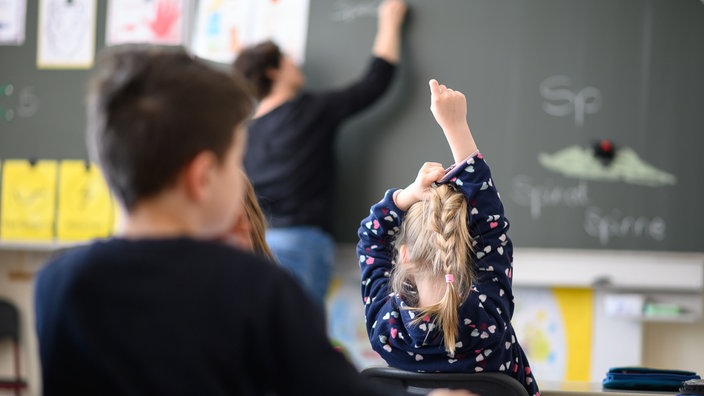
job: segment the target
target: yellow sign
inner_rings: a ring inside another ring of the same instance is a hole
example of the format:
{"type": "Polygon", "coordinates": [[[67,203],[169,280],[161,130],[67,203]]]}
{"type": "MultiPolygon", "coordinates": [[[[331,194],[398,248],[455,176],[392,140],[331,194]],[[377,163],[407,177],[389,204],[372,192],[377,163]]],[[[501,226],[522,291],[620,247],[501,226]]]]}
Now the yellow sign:
{"type": "Polygon", "coordinates": [[[36,241],[49,241],[53,239],[55,214],[57,165],[56,161],[43,160],[32,163],[26,160],[7,160],[3,162],[2,173],[2,190],[0,212],[0,238],[7,240],[36,241]]]}
{"type": "Polygon", "coordinates": [[[113,214],[112,202],[110,193],[101,171],[96,165],[79,160],[64,160],[60,162],[59,173],[59,190],[57,220],[57,239],[63,241],[78,241],[106,237],[112,234],[113,214]]]}

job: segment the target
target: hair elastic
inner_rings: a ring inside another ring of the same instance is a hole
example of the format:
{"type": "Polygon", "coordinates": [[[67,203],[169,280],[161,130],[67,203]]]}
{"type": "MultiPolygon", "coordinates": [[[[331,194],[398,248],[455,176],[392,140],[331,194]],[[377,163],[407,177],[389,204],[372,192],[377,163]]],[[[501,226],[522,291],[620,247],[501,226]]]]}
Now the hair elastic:
{"type": "Polygon", "coordinates": [[[446,283],[453,283],[454,281],[454,275],[452,274],[446,274],[445,277],[446,283]]]}

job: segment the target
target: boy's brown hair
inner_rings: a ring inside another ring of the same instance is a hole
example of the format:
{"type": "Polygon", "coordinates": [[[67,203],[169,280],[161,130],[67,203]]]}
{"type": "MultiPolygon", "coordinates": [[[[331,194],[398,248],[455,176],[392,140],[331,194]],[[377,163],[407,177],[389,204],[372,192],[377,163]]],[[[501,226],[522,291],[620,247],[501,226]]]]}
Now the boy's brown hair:
{"type": "Polygon", "coordinates": [[[252,115],[254,103],[245,83],[230,75],[217,70],[196,59],[181,48],[172,48],[149,46],[124,46],[110,48],[101,54],[96,74],[90,80],[87,98],[87,130],[88,146],[92,155],[102,168],[110,188],[128,212],[141,200],[157,194],[174,182],[180,170],[200,152],[211,151],[222,162],[233,138],[235,129],[252,115]]]}

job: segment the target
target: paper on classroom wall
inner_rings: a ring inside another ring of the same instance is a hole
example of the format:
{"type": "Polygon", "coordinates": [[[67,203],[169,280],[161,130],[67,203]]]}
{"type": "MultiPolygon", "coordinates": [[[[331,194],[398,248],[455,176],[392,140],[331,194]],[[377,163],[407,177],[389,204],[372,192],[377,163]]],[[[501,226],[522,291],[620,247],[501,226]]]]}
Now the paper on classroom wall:
{"type": "Polygon", "coordinates": [[[56,237],[58,241],[81,241],[110,236],[112,232],[114,214],[112,206],[112,201],[110,193],[100,168],[95,165],[79,160],[61,160],[59,167],[59,177],[56,237]]]}
{"type": "Polygon", "coordinates": [[[518,340],[526,354],[536,378],[549,381],[590,381],[590,371],[592,358],[593,294],[592,289],[570,288],[561,288],[541,289],[523,288],[516,291],[516,304],[512,321],[518,340]]]}
{"type": "Polygon", "coordinates": [[[308,28],[309,0],[261,0],[257,1],[239,0],[202,0],[198,5],[194,37],[191,45],[193,51],[197,56],[214,61],[226,63],[232,62],[242,48],[269,39],[277,43],[286,54],[290,56],[299,65],[303,63],[305,55],[305,47],[308,28]]]}
{"type": "Polygon", "coordinates": [[[32,163],[26,160],[5,160],[2,169],[2,193],[0,199],[0,239],[22,241],[49,241],[54,239],[54,228],[57,179],[57,165],[56,161],[43,160],[32,163]]]}
{"type": "Polygon", "coordinates": [[[108,6],[106,29],[106,46],[130,43],[146,43],[168,45],[180,45],[184,43],[184,38],[189,11],[187,0],[110,0],[108,6]]]}
{"type": "Polygon", "coordinates": [[[25,38],[25,26],[26,4],[26,0],[0,0],[0,45],[23,45],[25,38]]]}
{"type": "Polygon", "coordinates": [[[96,0],[40,0],[39,5],[37,68],[76,69],[89,68],[93,65],[95,46],[96,0]]]}
{"type": "Polygon", "coordinates": [[[379,354],[372,349],[366,331],[364,309],[359,288],[359,267],[354,265],[336,267],[335,271],[326,300],[326,309],[328,317],[328,331],[331,341],[342,349],[343,354],[360,370],[366,367],[386,364],[379,354]]]}

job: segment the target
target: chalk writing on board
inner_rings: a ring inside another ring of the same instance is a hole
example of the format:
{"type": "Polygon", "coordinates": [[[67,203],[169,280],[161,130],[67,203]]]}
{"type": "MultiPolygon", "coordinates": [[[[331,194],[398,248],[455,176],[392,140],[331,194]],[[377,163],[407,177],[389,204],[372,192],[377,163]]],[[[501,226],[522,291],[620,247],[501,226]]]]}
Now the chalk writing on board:
{"type": "Polygon", "coordinates": [[[598,88],[587,86],[574,92],[570,87],[571,83],[571,79],[564,75],[553,75],[543,80],[539,85],[539,89],[541,96],[547,101],[543,102],[542,108],[547,114],[558,117],[564,117],[574,113],[574,122],[576,126],[580,127],[584,126],[585,114],[596,114],[601,109],[601,94],[598,88]]]}
{"type": "Polygon", "coordinates": [[[40,101],[38,96],[34,92],[34,88],[30,86],[28,87],[23,87],[20,91],[18,98],[17,111],[18,116],[25,118],[31,117],[37,113],[39,109],[40,105],[40,101]]]}
{"type": "Polygon", "coordinates": [[[335,3],[335,8],[330,19],[337,22],[350,22],[356,19],[366,17],[377,17],[378,2],[368,2],[346,1],[339,1],[335,3]]]}
{"type": "MultiPolygon", "coordinates": [[[[0,103],[0,119],[7,121],[11,121],[14,117],[14,109],[6,107],[6,105],[4,105],[5,101],[2,102],[4,103],[0,103]]],[[[4,85],[0,86],[0,96],[5,97],[10,97],[14,91],[14,86],[9,83],[4,85]]]]}
{"type": "Polygon", "coordinates": [[[613,182],[621,181],[630,184],[652,187],[659,187],[676,184],[676,177],[670,173],[660,170],[641,159],[635,151],[627,147],[619,148],[611,164],[605,165],[596,158],[590,148],[586,148],[574,145],[566,148],[552,154],[542,153],[538,154],[538,161],[544,168],[571,178],[613,182]]]}
{"type": "Polygon", "coordinates": [[[588,207],[585,212],[584,230],[590,236],[597,238],[602,245],[607,245],[609,241],[615,238],[624,238],[629,237],[648,238],[657,241],[661,241],[665,240],[667,227],[664,219],[658,216],[650,217],[625,215],[618,209],[613,209],[608,213],[599,208],[593,207],[588,207]]]}
{"type": "Polygon", "coordinates": [[[16,95],[14,84],[8,83],[0,86],[0,97],[4,98],[0,104],[0,120],[11,121],[17,116],[25,118],[35,115],[39,109],[39,98],[34,92],[34,87],[23,87],[16,95]]]}
{"type": "Polygon", "coordinates": [[[584,180],[580,180],[576,185],[563,186],[548,180],[541,184],[536,182],[533,178],[525,175],[519,175],[513,178],[511,200],[520,206],[529,208],[531,218],[535,220],[541,218],[544,214],[544,210],[551,207],[584,208],[584,221],[583,228],[587,235],[597,239],[601,245],[607,245],[616,238],[644,238],[656,241],[662,241],[666,239],[666,222],[662,217],[625,214],[619,209],[613,209],[607,211],[590,204],[588,183],[584,180]]]}
{"type": "Polygon", "coordinates": [[[540,185],[528,176],[523,175],[519,175],[513,178],[512,189],[512,200],[520,206],[529,207],[532,219],[537,219],[541,217],[543,208],[560,206],[571,207],[585,207],[589,202],[587,181],[579,181],[576,185],[568,186],[560,186],[548,180],[544,185],[540,185]]]}

